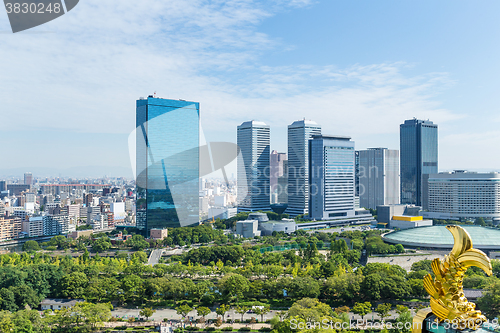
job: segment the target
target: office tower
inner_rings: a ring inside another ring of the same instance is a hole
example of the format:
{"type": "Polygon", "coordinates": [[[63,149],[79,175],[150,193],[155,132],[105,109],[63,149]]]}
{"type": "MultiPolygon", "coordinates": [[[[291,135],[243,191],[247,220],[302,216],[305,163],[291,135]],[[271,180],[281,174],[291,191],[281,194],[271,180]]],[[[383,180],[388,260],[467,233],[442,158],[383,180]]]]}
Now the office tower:
{"type": "Polygon", "coordinates": [[[414,204],[418,206],[422,206],[423,187],[424,175],[433,174],[438,173],[438,126],[431,121],[427,120],[419,120],[414,118],[410,120],[405,120],[404,124],[400,124],[400,148],[401,204],[414,204]]]}
{"type": "Polygon", "coordinates": [[[314,219],[323,220],[355,216],[355,152],[354,148],[355,144],[349,137],[322,135],[315,135],[310,142],[310,199],[309,216],[314,219]]]}
{"type": "Polygon", "coordinates": [[[238,158],[237,165],[237,182],[238,212],[245,211],[256,211],[261,210],[266,211],[270,210],[270,135],[270,127],[263,122],[255,121],[247,121],[237,127],[237,143],[242,156],[238,158]]]}
{"type": "Polygon", "coordinates": [[[0,192],[8,190],[7,189],[7,184],[5,180],[0,180],[0,192]]]}
{"type": "Polygon", "coordinates": [[[273,150],[270,157],[270,177],[271,195],[276,197],[276,201],[271,200],[273,204],[279,202],[278,198],[282,193],[286,191],[286,185],[284,188],[279,182],[279,178],[284,176],[286,172],[284,163],[287,159],[287,153],[278,153],[277,151],[273,150]]]}
{"type": "Polygon", "coordinates": [[[448,172],[428,175],[428,189],[429,199],[428,212],[426,217],[440,219],[467,219],[474,220],[479,217],[496,223],[500,222],[500,173],[480,173],[458,170],[453,172],[448,172]]]}
{"type": "Polygon", "coordinates": [[[309,203],[309,142],[312,136],[321,134],[321,127],[316,122],[308,120],[295,121],[295,122],[288,126],[288,207],[286,211],[290,216],[296,216],[302,214],[308,215],[309,203]]]}
{"type": "Polygon", "coordinates": [[[399,161],[399,150],[391,150],[384,148],[370,148],[366,150],[359,151],[359,180],[360,206],[366,208],[376,209],[378,205],[384,205],[399,204],[400,200],[399,161]]]}
{"type": "Polygon", "coordinates": [[[278,178],[278,188],[277,199],[278,199],[277,203],[282,204],[287,204],[288,200],[288,160],[284,160],[283,163],[283,175],[279,177],[278,178]]]}
{"type": "Polygon", "coordinates": [[[150,96],[146,98],[142,98],[136,101],[136,165],[137,207],[136,226],[146,235],[150,235],[150,229],[164,229],[168,227],[180,227],[199,224],[199,103],[180,100],[163,99],[150,96]]]}
{"type": "Polygon", "coordinates": [[[32,185],[33,183],[33,177],[32,173],[25,173],[24,176],[24,184],[27,185],[32,185]]]}
{"type": "Polygon", "coordinates": [[[358,197],[359,197],[360,193],[359,191],[360,183],[359,177],[360,169],[360,164],[359,151],[355,151],[355,196],[358,197]]]}

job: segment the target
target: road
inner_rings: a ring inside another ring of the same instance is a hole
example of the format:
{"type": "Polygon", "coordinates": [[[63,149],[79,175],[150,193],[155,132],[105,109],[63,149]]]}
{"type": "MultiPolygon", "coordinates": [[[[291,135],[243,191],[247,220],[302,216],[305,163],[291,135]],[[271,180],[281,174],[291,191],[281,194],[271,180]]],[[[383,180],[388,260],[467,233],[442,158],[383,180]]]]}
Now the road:
{"type": "MultiPolygon", "coordinates": [[[[182,316],[176,313],[176,310],[172,309],[156,309],[156,311],[150,319],[156,321],[162,321],[165,319],[177,321],[181,320],[182,316]]],[[[134,317],[138,318],[140,309],[139,308],[133,309],[117,308],[112,311],[112,315],[118,317],[128,319],[126,318],[134,317]]],[[[237,319],[241,320],[241,314],[239,314],[233,309],[225,314],[225,319],[237,319]]],[[[368,314],[363,317],[367,320],[379,320],[379,315],[374,312],[368,314]]],[[[264,315],[264,321],[272,318],[281,311],[271,310],[270,312],[264,315]]],[[[245,320],[254,317],[260,321],[261,316],[254,313],[245,313],[243,319],[245,320]]],[[[217,314],[213,311],[204,318],[216,320],[217,314]]],[[[399,315],[393,310],[389,312],[389,319],[395,319],[399,315]]],[[[195,309],[187,315],[195,320],[199,318],[196,313],[195,309]]],[[[350,319],[355,320],[361,319],[361,316],[349,312],[350,319]]],[[[412,310],[412,314],[414,314],[415,310],[412,310]]]]}
{"type": "Polygon", "coordinates": [[[159,263],[159,259],[161,258],[162,254],[165,251],[162,249],[156,249],[151,252],[148,262],[149,265],[153,266],[159,263]]]}

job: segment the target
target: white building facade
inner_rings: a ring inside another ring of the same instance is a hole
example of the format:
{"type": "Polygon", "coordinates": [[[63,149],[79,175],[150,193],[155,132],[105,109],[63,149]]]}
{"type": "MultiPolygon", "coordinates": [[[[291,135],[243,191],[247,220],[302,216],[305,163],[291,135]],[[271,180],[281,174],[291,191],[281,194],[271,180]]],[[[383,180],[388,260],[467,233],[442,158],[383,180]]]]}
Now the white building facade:
{"type": "Polygon", "coordinates": [[[424,216],[432,218],[471,219],[481,217],[485,219],[500,222],[500,173],[480,173],[461,171],[435,174],[429,175],[428,184],[428,212],[424,213],[424,216]]]}

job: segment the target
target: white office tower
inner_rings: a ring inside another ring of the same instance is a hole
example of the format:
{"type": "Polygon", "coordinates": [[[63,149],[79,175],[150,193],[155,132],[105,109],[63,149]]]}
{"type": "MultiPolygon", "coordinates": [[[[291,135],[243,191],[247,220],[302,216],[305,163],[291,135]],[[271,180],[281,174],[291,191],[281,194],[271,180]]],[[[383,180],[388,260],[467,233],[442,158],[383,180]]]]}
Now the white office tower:
{"type": "Polygon", "coordinates": [[[355,157],[354,142],[350,140],[350,137],[319,135],[313,137],[310,143],[311,154],[310,159],[310,194],[310,217],[319,220],[324,220],[351,217],[355,217],[355,157]]]}
{"type": "Polygon", "coordinates": [[[302,214],[308,215],[309,211],[309,142],[313,135],[321,135],[321,126],[313,121],[307,120],[295,121],[295,122],[288,126],[288,207],[286,211],[290,216],[296,216],[302,214]]]}
{"type": "Polygon", "coordinates": [[[270,127],[263,122],[255,121],[249,121],[241,124],[237,129],[237,143],[240,150],[238,157],[237,164],[238,212],[245,211],[256,211],[261,210],[266,211],[270,211],[270,181],[269,176],[270,170],[270,127]]]}
{"type": "Polygon", "coordinates": [[[360,207],[375,209],[380,205],[392,205],[400,203],[400,183],[399,150],[391,150],[384,148],[371,148],[364,150],[359,151],[359,187],[360,207]]]}
{"type": "Polygon", "coordinates": [[[462,170],[457,170],[453,172],[445,172],[437,174],[430,174],[428,180],[428,191],[423,195],[428,195],[428,212],[424,213],[424,217],[442,219],[455,219],[474,220],[480,217],[486,220],[496,223],[500,223],[500,173],[483,173],[469,172],[462,170]]]}

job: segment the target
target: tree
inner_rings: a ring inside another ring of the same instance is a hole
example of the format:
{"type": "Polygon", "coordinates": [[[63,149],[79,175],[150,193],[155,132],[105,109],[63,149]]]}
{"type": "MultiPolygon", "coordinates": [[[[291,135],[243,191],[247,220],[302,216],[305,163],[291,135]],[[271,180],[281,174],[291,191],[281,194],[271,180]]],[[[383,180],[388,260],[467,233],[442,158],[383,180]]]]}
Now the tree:
{"type": "Polygon", "coordinates": [[[288,318],[295,317],[303,320],[307,322],[320,322],[322,318],[326,316],[330,317],[334,314],[330,306],[324,303],[320,302],[316,299],[310,298],[303,298],[293,304],[290,308],[288,312],[288,318]]]}
{"type": "Polygon", "coordinates": [[[202,307],[198,307],[197,310],[197,315],[202,317],[203,318],[203,322],[205,322],[205,316],[211,313],[211,311],[208,307],[204,307],[204,306],[202,307]]]}
{"type": "Polygon", "coordinates": [[[401,327],[401,329],[396,329],[391,330],[395,333],[410,333],[412,332],[412,328],[413,318],[410,311],[407,307],[401,305],[397,305],[396,311],[399,315],[394,324],[393,327],[401,327]]]}
{"type": "Polygon", "coordinates": [[[99,253],[107,251],[111,246],[112,245],[108,237],[101,237],[97,239],[96,239],[92,245],[92,248],[94,252],[99,253]]]}
{"type": "Polygon", "coordinates": [[[177,314],[183,315],[181,316],[183,317],[187,317],[187,316],[193,309],[193,308],[186,304],[182,304],[184,305],[181,305],[176,308],[177,314]]]}
{"type": "Polygon", "coordinates": [[[500,316],[500,281],[496,281],[487,287],[486,288],[482,297],[478,299],[477,304],[482,311],[490,318],[495,318],[500,316]]]}
{"type": "Polygon", "coordinates": [[[130,274],[132,275],[127,275],[122,281],[122,288],[125,294],[125,297],[130,300],[138,297],[141,296],[144,290],[143,285],[143,280],[138,276],[134,274],[130,274]]]}
{"type": "Polygon", "coordinates": [[[148,262],[148,258],[146,253],[142,251],[138,251],[132,254],[132,262],[136,263],[140,263],[143,264],[148,262]]]}
{"type": "Polygon", "coordinates": [[[384,322],[384,318],[388,317],[388,315],[392,307],[392,305],[388,303],[382,303],[384,304],[379,304],[375,310],[381,319],[382,322],[384,322]]]}
{"type": "Polygon", "coordinates": [[[231,306],[223,304],[219,306],[215,311],[218,315],[222,316],[223,319],[225,314],[225,313],[229,311],[230,307],[231,306]]]}
{"type": "Polygon", "coordinates": [[[40,246],[39,246],[38,242],[37,242],[33,240],[29,240],[23,244],[22,250],[27,252],[34,251],[38,251],[40,250],[40,246]]]}
{"type": "Polygon", "coordinates": [[[242,306],[238,305],[236,309],[236,312],[241,315],[241,322],[243,322],[244,318],[243,320],[244,314],[250,309],[246,306],[242,306]]]}
{"type": "Polygon", "coordinates": [[[89,281],[87,277],[84,273],[80,272],[73,272],[64,276],[61,280],[60,284],[61,292],[60,292],[63,297],[67,297],[75,299],[79,298],[83,298],[85,295],[85,289],[89,281]]]}
{"type": "Polygon", "coordinates": [[[149,245],[150,244],[146,241],[145,240],[143,236],[141,235],[136,234],[126,241],[126,245],[130,246],[131,247],[135,250],[141,251],[148,247],[149,245]]]}
{"type": "Polygon", "coordinates": [[[342,307],[338,307],[334,309],[334,313],[335,312],[340,315],[340,314],[344,313],[348,313],[350,310],[351,309],[347,306],[340,306],[342,307]]]}
{"type": "Polygon", "coordinates": [[[357,302],[352,309],[352,312],[361,316],[363,320],[365,315],[371,312],[371,308],[372,306],[370,302],[359,303],[357,302]]]}
{"type": "Polygon", "coordinates": [[[150,317],[157,311],[151,308],[144,308],[139,311],[140,316],[146,317],[146,321],[148,321],[149,317],[150,317]]]}
{"type": "Polygon", "coordinates": [[[266,306],[255,306],[253,309],[256,314],[261,316],[261,322],[264,322],[263,316],[268,313],[270,312],[270,306],[268,305],[264,305],[266,306]]]}
{"type": "Polygon", "coordinates": [[[9,332],[14,332],[15,327],[13,322],[12,321],[12,314],[8,311],[0,311],[0,332],[11,333],[9,332]]]}
{"type": "Polygon", "coordinates": [[[477,225],[482,226],[486,225],[485,224],[484,218],[480,217],[477,217],[475,220],[474,224],[477,225]]]}
{"type": "Polygon", "coordinates": [[[249,287],[248,279],[247,279],[241,275],[231,273],[226,275],[219,280],[218,286],[222,292],[224,296],[229,297],[236,296],[236,302],[238,302],[240,297],[242,297],[244,293],[248,291],[249,287]]]}

